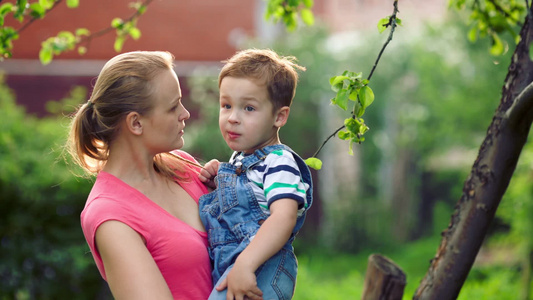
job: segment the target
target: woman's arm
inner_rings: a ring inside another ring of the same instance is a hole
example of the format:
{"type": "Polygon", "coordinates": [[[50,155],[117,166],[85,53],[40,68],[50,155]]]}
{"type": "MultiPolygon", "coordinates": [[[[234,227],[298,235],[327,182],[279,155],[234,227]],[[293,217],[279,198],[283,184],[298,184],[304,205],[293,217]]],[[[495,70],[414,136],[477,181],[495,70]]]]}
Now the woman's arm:
{"type": "Polygon", "coordinates": [[[145,245],[140,235],[130,227],[123,223],[118,221],[106,221],[98,227],[95,238],[96,242],[96,246],[103,261],[108,284],[115,299],[173,299],[171,292],[154,260],[145,245]]]}
{"type": "MultiPolygon", "coordinates": [[[[227,285],[228,289],[227,294],[229,299],[241,299],[245,295],[252,299],[260,299],[261,293],[252,293],[257,287],[255,272],[261,265],[280,250],[289,239],[297,219],[298,204],[295,200],[286,198],[277,200],[270,205],[270,210],[271,214],[261,226],[257,233],[250,243],[237,258],[233,268],[228,274],[227,279],[227,285]]],[[[216,290],[223,290],[224,283],[216,290]]]]}

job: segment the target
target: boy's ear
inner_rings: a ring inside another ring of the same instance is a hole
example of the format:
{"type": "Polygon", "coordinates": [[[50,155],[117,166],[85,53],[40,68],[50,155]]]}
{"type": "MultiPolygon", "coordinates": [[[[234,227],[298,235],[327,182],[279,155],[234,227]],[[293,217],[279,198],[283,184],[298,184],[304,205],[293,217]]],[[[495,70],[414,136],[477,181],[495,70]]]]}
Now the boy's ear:
{"type": "Polygon", "coordinates": [[[143,131],[143,128],[141,120],[141,116],[136,112],[131,112],[126,115],[125,122],[125,127],[126,127],[128,131],[135,135],[141,135],[143,131]]]}
{"type": "Polygon", "coordinates": [[[277,111],[276,115],[276,119],[274,125],[274,126],[279,128],[285,125],[288,119],[290,112],[290,107],[286,106],[283,106],[277,111]]]}

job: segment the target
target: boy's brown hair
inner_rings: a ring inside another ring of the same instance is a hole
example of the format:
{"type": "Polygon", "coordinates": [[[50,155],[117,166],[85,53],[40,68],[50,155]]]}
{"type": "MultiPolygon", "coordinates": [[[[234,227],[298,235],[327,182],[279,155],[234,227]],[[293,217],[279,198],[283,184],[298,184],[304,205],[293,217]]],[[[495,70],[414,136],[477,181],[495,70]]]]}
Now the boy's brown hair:
{"type": "Polygon", "coordinates": [[[220,73],[219,78],[219,88],[223,78],[228,76],[239,78],[250,78],[256,81],[257,84],[263,84],[266,86],[270,100],[273,104],[275,110],[285,106],[290,106],[294,97],[298,79],[297,69],[305,71],[305,67],[300,66],[295,63],[296,58],[292,56],[280,56],[274,51],[267,49],[249,49],[238,52],[228,60],[224,61],[225,64],[220,73]]]}

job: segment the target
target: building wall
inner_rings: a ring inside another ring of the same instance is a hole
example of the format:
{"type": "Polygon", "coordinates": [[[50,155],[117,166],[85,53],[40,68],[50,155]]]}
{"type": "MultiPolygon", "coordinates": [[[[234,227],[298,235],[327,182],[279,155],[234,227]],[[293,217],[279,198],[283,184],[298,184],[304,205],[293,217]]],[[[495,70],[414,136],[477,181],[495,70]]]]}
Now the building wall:
{"type": "MultiPolygon", "coordinates": [[[[263,19],[265,0],[154,0],[137,23],[142,35],[139,40],[127,39],[121,52],[140,50],[164,50],[172,52],[176,59],[176,71],[181,78],[186,78],[198,65],[203,65],[216,74],[220,66],[220,61],[230,57],[239,47],[239,42],[246,37],[256,37],[267,42],[275,39],[280,35],[286,34],[282,25],[273,25],[263,19]]],[[[95,38],[88,46],[88,52],[81,57],[76,51],[66,52],[55,58],[50,65],[43,66],[37,58],[43,40],[58,34],[61,30],[74,31],[78,28],[85,28],[95,33],[110,26],[112,19],[116,17],[126,19],[136,11],[128,6],[132,0],[83,0],[77,9],[68,9],[64,0],[43,19],[36,21],[25,29],[14,43],[13,57],[0,62],[0,72],[7,74],[7,84],[15,90],[18,103],[25,106],[30,113],[45,115],[45,102],[52,100],[58,100],[67,96],[72,85],[84,85],[90,90],[92,81],[107,60],[117,54],[112,48],[116,36],[114,32],[95,38]]],[[[369,0],[315,0],[313,10],[319,23],[327,24],[332,33],[375,28],[378,20],[391,14],[393,7],[393,1],[369,0]]],[[[445,0],[407,0],[400,3],[400,17],[410,26],[423,20],[441,15],[446,4],[445,0]]],[[[4,25],[19,28],[23,25],[8,17],[4,25]]]]}
{"type": "MultiPolygon", "coordinates": [[[[45,18],[36,21],[21,33],[20,38],[14,42],[13,57],[0,62],[0,71],[6,74],[6,82],[15,92],[18,103],[26,107],[28,112],[40,116],[46,115],[45,104],[51,100],[59,100],[67,96],[72,86],[77,85],[85,86],[90,92],[93,81],[107,60],[118,54],[113,48],[116,33],[112,32],[96,38],[87,46],[88,52],[81,56],[75,50],[66,52],[55,58],[49,65],[43,66],[38,59],[42,41],[57,34],[63,30],[74,32],[77,28],[87,28],[93,34],[110,26],[112,20],[116,17],[127,19],[136,11],[128,6],[131,0],[84,0],[76,10],[66,7],[65,1],[49,12],[45,18]]],[[[219,68],[221,60],[228,58],[237,51],[236,40],[240,35],[253,36],[256,16],[255,1],[225,0],[188,0],[172,1],[154,0],[137,24],[142,34],[140,40],[127,39],[121,52],[140,50],[165,50],[174,54],[176,61],[176,70],[179,76],[184,79],[199,65],[205,65],[209,68],[219,68]]],[[[5,26],[19,28],[23,25],[12,18],[6,18],[5,26]]]]}
{"type": "MultiPolygon", "coordinates": [[[[186,0],[172,1],[154,0],[148,7],[147,12],[138,20],[138,27],[142,33],[142,38],[136,41],[132,39],[127,40],[122,51],[145,50],[167,50],[174,54],[177,60],[188,61],[216,61],[226,58],[234,52],[235,48],[230,42],[231,33],[237,29],[253,35],[255,1],[228,0],[186,0]]],[[[68,9],[64,1],[51,11],[44,19],[36,21],[24,31],[19,40],[14,43],[14,59],[35,59],[39,51],[41,42],[47,38],[56,35],[60,30],[74,31],[78,28],[87,28],[93,33],[109,27],[113,18],[118,17],[126,19],[136,11],[128,6],[131,0],[83,0],[77,9],[68,9]]],[[[116,54],[113,49],[115,34],[111,33],[96,39],[90,44],[88,53],[81,58],[85,59],[107,59],[116,54]]],[[[75,50],[61,55],[61,59],[76,59],[80,58],[75,50]]],[[[6,19],[6,25],[18,28],[18,21],[11,19],[6,19]]]]}

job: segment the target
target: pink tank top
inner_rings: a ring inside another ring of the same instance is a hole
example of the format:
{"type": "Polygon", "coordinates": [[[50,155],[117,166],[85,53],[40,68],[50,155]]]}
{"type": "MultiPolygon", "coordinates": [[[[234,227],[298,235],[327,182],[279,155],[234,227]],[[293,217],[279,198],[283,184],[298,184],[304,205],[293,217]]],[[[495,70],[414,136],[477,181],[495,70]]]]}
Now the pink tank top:
{"type": "MultiPolygon", "coordinates": [[[[175,299],[207,299],[212,289],[211,266],[207,248],[207,233],[197,230],[170,214],[138,191],[114,176],[102,171],[98,175],[81,215],[81,225],[86,239],[97,266],[103,278],[107,279],[102,260],[95,247],[95,234],[99,225],[106,221],[113,220],[122,222],[129,226],[141,235],[146,241],[146,246],[153,257],[167,283],[175,299]]],[[[199,180],[197,175],[191,169],[190,174],[191,181],[178,183],[197,203],[201,195],[207,193],[207,188],[199,180]]],[[[180,156],[190,160],[195,160],[190,155],[182,151],[174,151],[180,156]]]]}

